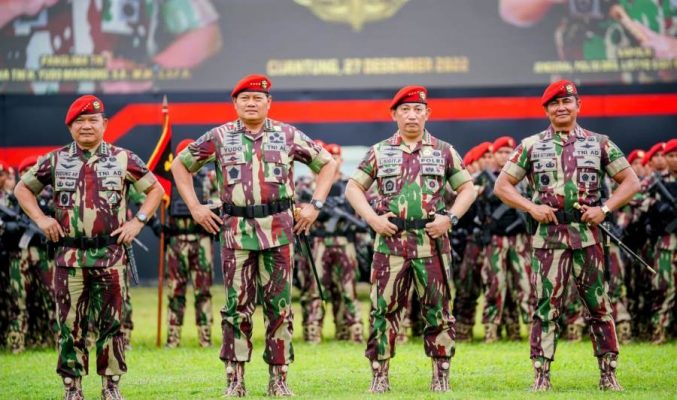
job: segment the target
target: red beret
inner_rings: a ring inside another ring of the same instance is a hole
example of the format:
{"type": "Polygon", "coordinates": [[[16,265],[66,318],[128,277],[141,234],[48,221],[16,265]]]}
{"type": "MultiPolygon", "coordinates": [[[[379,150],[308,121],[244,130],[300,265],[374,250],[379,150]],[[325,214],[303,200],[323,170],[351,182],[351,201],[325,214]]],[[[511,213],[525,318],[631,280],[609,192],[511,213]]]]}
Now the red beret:
{"type": "Polygon", "coordinates": [[[66,114],[65,123],[68,126],[79,116],[83,114],[95,114],[104,112],[104,105],[102,101],[93,95],[84,95],[75,100],[70,106],[66,114]]]}
{"type": "Polygon", "coordinates": [[[326,144],[324,147],[330,154],[335,155],[341,155],[341,147],[340,145],[331,143],[333,144],[326,144]]]}
{"type": "Polygon", "coordinates": [[[647,165],[649,162],[658,152],[662,152],[665,146],[665,142],[660,142],[651,147],[645,154],[642,161],[642,165],[647,165]]]}
{"type": "Polygon", "coordinates": [[[645,154],[645,151],[644,151],[640,149],[636,149],[631,151],[627,158],[628,161],[631,165],[634,160],[639,159],[641,161],[645,154]]]}
{"type": "Polygon", "coordinates": [[[324,148],[324,147],[328,144],[323,141],[319,139],[315,139],[314,142],[314,143],[324,148]]]}
{"type": "Polygon", "coordinates": [[[476,155],[476,159],[478,159],[482,157],[485,153],[490,152],[491,152],[492,142],[483,142],[481,143],[475,147],[476,155]]]}
{"type": "Polygon", "coordinates": [[[672,139],[667,142],[666,142],[665,146],[663,150],[663,155],[667,155],[667,154],[677,150],[677,139],[672,139]]]}
{"type": "Polygon", "coordinates": [[[20,163],[18,168],[19,172],[23,172],[24,170],[29,168],[36,164],[38,159],[38,156],[34,155],[24,158],[20,163]]]}
{"type": "Polygon", "coordinates": [[[577,89],[574,83],[570,81],[566,80],[560,80],[549,85],[545,90],[541,98],[541,102],[543,106],[546,106],[551,100],[562,97],[574,96],[578,95],[577,89]]]}
{"type": "Polygon", "coordinates": [[[515,140],[511,137],[507,136],[503,136],[496,139],[493,143],[491,148],[493,153],[496,153],[500,148],[505,147],[509,147],[512,149],[516,148],[515,147],[515,140]]]}
{"type": "Polygon", "coordinates": [[[422,86],[406,86],[398,91],[392,100],[390,107],[391,110],[404,103],[418,103],[427,104],[427,89],[422,86]]]}
{"type": "Polygon", "coordinates": [[[191,139],[185,139],[180,142],[179,143],[176,148],[176,154],[178,154],[193,142],[193,140],[191,139]]]}
{"type": "Polygon", "coordinates": [[[235,86],[231,93],[231,97],[236,97],[240,93],[244,91],[262,92],[268,94],[272,84],[268,77],[263,75],[251,74],[241,79],[235,86]]]}
{"type": "Polygon", "coordinates": [[[466,167],[467,166],[471,164],[475,161],[474,156],[474,148],[472,148],[464,155],[463,159],[463,163],[466,167]]]}

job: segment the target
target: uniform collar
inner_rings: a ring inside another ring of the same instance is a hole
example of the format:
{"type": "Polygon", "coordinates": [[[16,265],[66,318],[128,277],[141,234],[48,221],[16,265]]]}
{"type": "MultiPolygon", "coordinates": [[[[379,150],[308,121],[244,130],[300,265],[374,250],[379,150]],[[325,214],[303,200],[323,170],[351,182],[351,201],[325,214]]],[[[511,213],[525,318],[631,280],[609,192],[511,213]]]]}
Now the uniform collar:
{"type": "MultiPolygon", "coordinates": [[[[579,138],[577,137],[583,138],[588,136],[585,131],[577,124],[572,131],[568,131],[568,136],[567,143],[572,141],[573,137],[579,138]]],[[[543,140],[552,140],[557,136],[557,132],[551,124],[546,131],[544,137],[543,135],[543,140]]]]}
{"type": "MultiPolygon", "coordinates": [[[[261,137],[263,132],[269,132],[274,130],[272,120],[266,118],[260,132],[255,133],[255,136],[248,135],[255,140],[261,137]]],[[[234,123],[234,131],[237,132],[247,134],[247,129],[243,122],[238,118],[234,123]]]]}
{"type": "MultiPolygon", "coordinates": [[[[94,153],[98,156],[106,156],[110,155],[110,146],[106,141],[102,141],[99,145],[94,153]]],[[[83,155],[84,151],[79,147],[75,141],[73,141],[68,148],[68,154],[71,158],[77,155],[83,155]]]]}
{"type": "Polygon", "coordinates": [[[408,146],[403,145],[403,141],[401,136],[398,131],[390,138],[388,139],[388,143],[392,146],[400,147],[407,152],[412,152],[418,150],[421,146],[425,145],[430,146],[434,146],[438,140],[432,136],[427,130],[425,130],[421,140],[413,150],[410,150],[408,146]]]}

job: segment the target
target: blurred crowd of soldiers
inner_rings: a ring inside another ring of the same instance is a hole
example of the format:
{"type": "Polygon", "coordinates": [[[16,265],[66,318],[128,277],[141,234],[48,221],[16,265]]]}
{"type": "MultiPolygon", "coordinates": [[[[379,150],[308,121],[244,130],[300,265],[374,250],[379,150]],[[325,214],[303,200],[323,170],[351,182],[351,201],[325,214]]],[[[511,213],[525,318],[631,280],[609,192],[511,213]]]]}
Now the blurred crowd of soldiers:
{"type": "MultiPolygon", "coordinates": [[[[486,343],[496,342],[504,335],[508,340],[521,340],[520,323],[529,326],[535,302],[530,283],[530,230],[533,224],[528,215],[506,206],[493,194],[493,184],[516,145],[514,138],[503,136],[492,142],[483,142],[468,151],[462,159],[474,181],[479,198],[451,233],[454,290],[453,313],[456,320],[456,341],[472,341],[479,296],[484,297],[481,319],[486,343]]],[[[675,295],[676,267],[670,256],[677,246],[677,149],[674,139],[666,143],[657,143],[647,151],[636,149],[629,153],[628,160],[642,182],[642,189],[631,202],[614,213],[605,223],[616,236],[653,266],[657,272],[654,276],[609,239],[606,246],[606,279],[619,339],[623,344],[635,340],[661,344],[677,334],[675,295]]],[[[332,307],[336,339],[361,343],[365,340],[361,305],[357,295],[357,282],[368,282],[373,251],[373,237],[368,225],[356,215],[344,196],[348,178],[338,171],[324,207],[311,232],[311,257],[315,265],[315,276],[308,259],[299,247],[295,254],[295,283],[300,292],[304,341],[321,343],[326,299],[332,307]]],[[[17,354],[27,348],[55,347],[58,335],[53,292],[53,262],[45,237],[23,212],[11,194],[18,175],[36,163],[37,157],[28,157],[15,169],[0,161],[0,231],[2,238],[0,249],[0,344],[17,354]]],[[[180,345],[188,281],[193,281],[199,345],[211,346],[212,311],[210,288],[213,280],[212,237],[191,219],[180,197],[175,195],[164,229],[156,219],[149,224],[157,233],[163,228],[167,236],[169,292],[167,348],[180,345]]],[[[571,280],[566,310],[560,321],[564,339],[582,341],[586,327],[586,311],[571,280]]],[[[416,296],[412,289],[397,341],[401,343],[421,334],[423,325],[416,296]]],[[[314,176],[305,175],[298,178],[296,184],[297,204],[310,201],[314,184],[314,176]]],[[[202,172],[194,180],[206,202],[214,193],[214,177],[202,172]]],[[[53,207],[51,188],[46,187],[38,202],[47,215],[53,207]]],[[[132,329],[131,302],[127,297],[127,311],[123,325],[128,347],[132,329]]],[[[342,149],[339,145],[318,141],[340,165],[342,149]]],[[[529,197],[527,185],[521,185],[522,195],[529,197]]],[[[177,148],[177,154],[189,144],[182,142],[177,148]]],[[[611,182],[605,182],[605,192],[610,194],[611,182]]],[[[447,201],[453,203],[453,193],[447,201]]]]}

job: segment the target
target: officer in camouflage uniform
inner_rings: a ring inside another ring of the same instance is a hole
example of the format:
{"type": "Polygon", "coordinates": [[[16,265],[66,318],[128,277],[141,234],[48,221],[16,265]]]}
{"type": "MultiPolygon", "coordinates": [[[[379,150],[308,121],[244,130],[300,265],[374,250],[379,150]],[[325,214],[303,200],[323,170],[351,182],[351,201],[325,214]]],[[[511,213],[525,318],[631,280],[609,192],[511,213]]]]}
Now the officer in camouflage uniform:
{"type": "MultiPolygon", "coordinates": [[[[8,338],[10,349],[14,354],[24,351],[28,339],[33,341],[33,345],[39,346],[44,344],[53,346],[58,335],[58,329],[54,301],[53,280],[54,268],[53,259],[48,256],[48,250],[43,238],[39,232],[34,232],[28,243],[20,243],[18,257],[12,258],[10,266],[10,289],[12,305],[12,318],[8,338]],[[29,318],[33,329],[29,330],[29,318]]],[[[54,216],[51,186],[46,186],[38,196],[38,203],[43,212],[47,215],[54,216]]],[[[22,161],[19,167],[19,172],[24,173],[37,162],[37,156],[31,156],[22,161]]]]}
{"type": "MultiPolygon", "coordinates": [[[[166,347],[174,348],[179,346],[186,302],[186,289],[189,278],[192,282],[195,292],[195,317],[198,330],[198,342],[201,347],[211,347],[211,327],[213,323],[210,287],[213,281],[213,265],[212,236],[193,220],[185,203],[173,188],[171,201],[169,207],[167,264],[169,275],[168,284],[169,288],[168,301],[168,331],[166,347]]],[[[212,183],[205,171],[199,170],[193,177],[193,182],[198,198],[202,204],[208,203],[213,192],[212,183]]],[[[194,141],[187,139],[177,144],[176,155],[194,141]]]]}
{"type": "Polygon", "coordinates": [[[274,396],[287,396],[292,394],[286,382],[288,364],[293,361],[291,292],[293,249],[293,233],[308,232],[327,196],[336,167],[335,163],[328,153],[293,126],[267,118],[271,103],[269,78],[261,75],[249,75],[238,82],[231,94],[238,119],[210,130],[181,152],[172,164],[172,170],[178,190],[195,220],[212,234],[220,231],[222,267],[226,292],[226,304],[221,311],[223,339],[220,355],[226,366],[227,383],[226,396],[242,396],[246,393],[244,383],[244,363],[250,360],[252,349],[252,317],[257,301],[262,304],[266,329],[264,359],[269,365],[270,376],[268,394],[274,396]],[[190,174],[212,160],[216,163],[216,173],[223,205],[221,219],[197,199],[190,174]],[[317,187],[310,204],[304,205],[294,225],[291,208],[294,194],[292,161],[302,161],[318,174],[317,187]]]}
{"type": "MultiPolygon", "coordinates": [[[[529,325],[533,311],[532,291],[530,285],[530,252],[529,239],[526,235],[526,219],[515,210],[500,202],[493,192],[493,181],[501,169],[484,171],[485,179],[489,181],[482,197],[488,203],[485,228],[490,236],[489,242],[484,253],[484,264],[482,270],[482,279],[485,290],[484,295],[485,301],[483,317],[483,323],[485,327],[485,342],[490,343],[498,340],[498,330],[501,323],[507,323],[504,319],[504,309],[508,290],[511,298],[521,311],[523,322],[529,325]]],[[[506,136],[495,139],[491,148],[498,168],[503,168],[515,146],[514,139],[506,136]]],[[[519,340],[520,335],[519,320],[506,325],[509,337],[519,340]]]]}
{"type": "Polygon", "coordinates": [[[124,245],[129,245],[143,227],[145,221],[158,205],[164,191],[140,158],[129,151],[102,141],[107,122],[102,101],[88,94],[75,100],[69,109],[65,121],[73,138],[73,142],[40,158],[35,166],[23,175],[15,190],[15,194],[21,206],[51,241],[56,242],[54,289],[60,332],[57,372],[63,379],[66,399],[83,399],[81,378],[88,373],[88,351],[85,345],[88,323],[88,308],[95,307],[98,316],[97,373],[102,376],[102,399],[122,399],[118,386],[121,375],[126,372],[123,337],[121,330],[122,304],[127,288],[125,267],[128,262],[124,245]],[[127,191],[130,183],[139,191],[147,193],[147,198],[136,217],[126,221],[127,191]],[[45,216],[37,204],[36,196],[46,185],[53,185],[56,218],[45,216]]]}
{"type": "MultiPolygon", "coordinates": [[[[336,215],[329,214],[331,210],[320,212],[322,222],[315,225],[313,255],[323,289],[325,294],[331,301],[336,330],[336,339],[341,340],[348,340],[358,343],[363,343],[363,330],[356,290],[358,264],[355,243],[355,226],[351,225],[349,221],[342,219],[332,220],[336,215]]],[[[341,199],[344,195],[347,179],[341,174],[340,169],[342,162],[340,145],[326,143],[325,148],[332,156],[337,164],[337,171],[332,180],[332,184],[329,194],[330,200],[341,199]]],[[[324,313],[322,312],[319,320],[320,330],[323,322],[324,313]]],[[[349,212],[353,210],[343,210],[349,212]]]]}
{"type": "Polygon", "coordinates": [[[618,147],[605,136],[585,130],[578,125],[576,120],[581,104],[574,84],[569,81],[558,81],[547,87],[540,101],[551,123],[548,129],[523,140],[504,167],[496,183],[495,192],[507,205],[529,213],[539,224],[532,238],[532,282],[537,300],[531,334],[531,356],[536,374],[532,391],[550,390],[550,364],[554,358],[558,331],[557,319],[561,313],[567,293],[566,286],[573,273],[580,296],[590,313],[591,337],[601,372],[600,389],[622,390],[615,374],[617,363],[618,346],[611,308],[604,281],[604,255],[601,232],[597,226],[613,210],[628,202],[639,189],[639,181],[618,147]],[[605,173],[620,184],[604,205],[600,201],[600,185],[605,173]],[[531,201],[521,196],[515,187],[526,176],[535,193],[531,201]],[[583,207],[580,211],[575,208],[579,204],[583,207]]]}
{"type": "Polygon", "coordinates": [[[674,318],[675,297],[677,276],[677,139],[672,139],[666,143],[662,151],[667,167],[667,172],[653,175],[654,180],[644,207],[648,210],[649,218],[651,222],[652,232],[656,237],[654,254],[656,274],[652,277],[652,314],[651,318],[652,332],[652,344],[664,344],[667,340],[667,331],[674,318]]]}
{"type": "Polygon", "coordinates": [[[476,196],[469,173],[465,170],[459,155],[451,145],[432,136],[424,127],[431,112],[427,105],[427,90],[420,86],[406,86],[397,93],[391,103],[391,115],[399,130],[390,138],[372,146],[348,184],[346,195],[354,209],[376,231],[375,252],[372,264],[370,330],[365,356],[370,360],[373,376],[370,392],[377,393],[389,391],[389,361],[395,354],[395,342],[410,287],[414,286],[421,303],[421,312],[425,319],[424,344],[426,355],[431,357],[433,373],[431,391],[449,391],[449,367],[455,348],[454,320],[449,308],[451,297],[450,272],[451,250],[447,233],[470,206],[476,196]],[[459,194],[450,210],[445,209],[444,199],[447,182],[459,194]],[[373,209],[364,194],[375,181],[377,186],[379,197],[373,209]]]}

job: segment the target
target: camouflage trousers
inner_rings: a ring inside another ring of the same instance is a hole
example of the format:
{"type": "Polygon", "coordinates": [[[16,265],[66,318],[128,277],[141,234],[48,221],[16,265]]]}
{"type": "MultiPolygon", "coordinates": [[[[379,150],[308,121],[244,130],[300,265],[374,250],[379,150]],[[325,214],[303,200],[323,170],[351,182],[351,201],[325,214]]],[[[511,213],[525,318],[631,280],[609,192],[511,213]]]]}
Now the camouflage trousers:
{"type": "Polygon", "coordinates": [[[532,358],[543,357],[553,361],[559,329],[557,321],[563,310],[567,296],[567,285],[571,275],[574,276],[579,295],[590,315],[591,338],[595,355],[600,356],[607,353],[618,353],[618,346],[614,322],[611,313],[611,307],[604,282],[604,252],[601,243],[580,249],[549,249],[537,248],[533,250],[532,263],[532,282],[537,300],[530,340],[532,358]]]}
{"type": "MultiPolygon", "coordinates": [[[[355,325],[361,325],[360,309],[356,291],[357,271],[357,258],[354,244],[347,241],[339,241],[337,237],[335,241],[343,244],[336,246],[326,246],[322,238],[317,238],[314,248],[314,259],[325,295],[331,300],[334,319],[336,327],[337,339],[348,339],[349,329],[355,325]]],[[[322,311],[319,322],[322,326],[324,316],[322,311]]]]}
{"type": "MultiPolygon", "coordinates": [[[[313,325],[318,326],[324,315],[323,304],[316,281],[308,261],[302,252],[298,251],[294,256],[295,265],[299,284],[300,294],[300,303],[302,315],[302,323],[304,327],[313,325]]],[[[314,249],[311,249],[311,254],[315,253],[314,249]]]]}
{"type": "MultiPolygon", "coordinates": [[[[677,248],[668,249],[657,246],[655,252],[656,259],[654,268],[657,272],[652,278],[652,294],[653,299],[652,306],[652,318],[651,322],[654,327],[659,327],[667,328],[673,322],[674,310],[676,303],[677,267],[677,248]]],[[[677,242],[673,240],[672,243],[677,242]]]]}
{"type": "Polygon", "coordinates": [[[56,266],[54,283],[56,306],[60,331],[57,373],[64,377],[77,377],[87,375],[89,367],[86,339],[90,315],[96,315],[95,325],[98,329],[99,334],[96,342],[97,374],[104,376],[122,375],[127,371],[124,352],[124,340],[121,328],[123,309],[123,300],[128,289],[126,267],[120,266],[97,268],[78,268],[56,266]]]}
{"type": "Polygon", "coordinates": [[[55,337],[59,334],[54,301],[53,278],[54,271],[53,262],[50,262],[46,249],[35,246],[20,250],[16,258],[12,259],[10,265],[10,288],[12,307],[9,335],[22,343],[32,341],[36,345],[53,345],[55,337]]]}
{"type": "Polygon", "coordinates": [[[167,263],[169,275],[168,282],[169,289],[168,300],[168,322],[170,326],[182,326],[184,318],[187,284],[190,277],[195,293],[195,322],[198,327],[205,326],[211,327],[213,321],[210,290],[213,280],[213,266],[212,241],[210,236],[202,235],[187,235],[187,240],[177,237],[170,238],[167,253],[167,263]]]}
{"type": "Polygon", "coordinates": [[[291,302],[293,248],[290,244],[258,251],[230,249],[222,246],[221,251],[222,268],[226,295],[225,306],[221,309],[223,341],[220,353],[221,361],[249,361],[252,353],[252,318],[258,298],[263,308],[265,331],[265,349],[263,353],[263,360],[270,365],[282,365],[291,363],[294,357],[292,344],[293,326],[293,316],[291,302]]]}
{"type": "Polygon", "coordinates": [[[483,253],[482,248],[477,242],[469,241],[466,246],[463,259],[453,276],[454,286],[456,291],[453,306],[453,315],[457,323],[472,326],[475,324],[475,317],[478,299],[481,292],[481,270],[483,261],[483,253]]]}
{"type": "Polygon", "coordinates": [[[0,347],[4,347],[6,344],[7,335],[10,321],[11,305],[10,281],[9,274],[11,253],[2,252],[0,258],[0,347]]]}
{"type": "MultiPolygon", "coordinates": [[[[425,354],[430,357],[453,357],[455,350],[455,321],[449,309],[450,298],[444,283],[444,272],[438,256],[422,258],[407,258],[379,253],[375,253],[372,264],[370,300],[371,300],[370,329],[365,356],[371,360],[384,360],[394,357],[396,340],[403,315],[402,311],[408,300],[409,291],[412,284],[417,293],[421,304],[421,313],[425,321],[425,327],[423,333],[425,354]]],[[[451,262],[451,252],[442,255],[447,258],[447,262],[451,262]]]]}
{"type": "Polygon", "coordinates": [[[525,324],[530,322],[534,307],[534,301],[530,281],[531,270],[530,263],[530,249],[528,243],[528,238],[524,235],[505,236],[493,235],[490,244],[485,249],[485,259],[481,274],[484,287],[485,303],[483,315],[483,323],[501,325],[507,293],[509,290],[512,298],[518,305],[521,311],[522,319],[525,324]]]}
{"type": "MultiPolygon", "coordinates": [[[[615,243],[611,243],[608,248],[608,262],[605,273],[611,310],[612,317],[616,324],[622,322],[631,321],[631,317],[628,311],[626,294],[624,261],[620,249],[615,243]]],[[[572,325],[585,326],[585,321],[588,316],[577,290],[573,278],[569,283],[569,292],[564,315],[566,325],[572,325]]]]}

